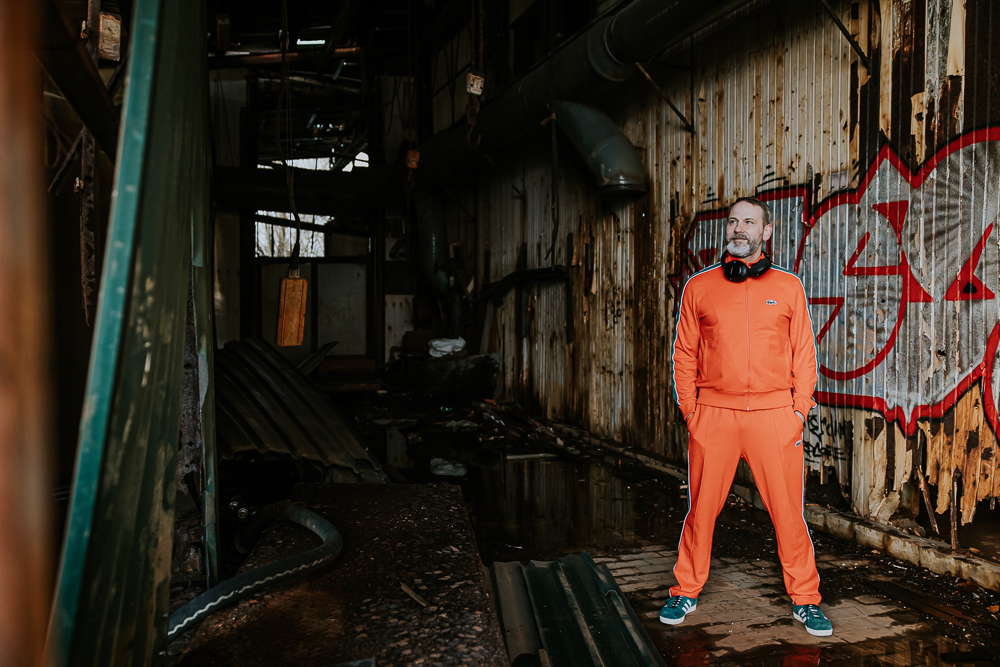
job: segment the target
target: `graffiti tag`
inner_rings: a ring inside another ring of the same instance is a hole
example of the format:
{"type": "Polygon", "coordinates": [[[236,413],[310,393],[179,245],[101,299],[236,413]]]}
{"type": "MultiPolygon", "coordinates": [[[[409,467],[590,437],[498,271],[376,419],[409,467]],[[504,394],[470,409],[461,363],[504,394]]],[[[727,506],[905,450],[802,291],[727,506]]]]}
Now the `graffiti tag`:
{"type": "MultiPolygon", "coordinates": [[[[1000,127],[972,132],[948,144],[915,172],[907,167],[890,147],[884,147],[854,190],[835,193],[809,211],[807,189],[797,186],[757,195],[771,204],[776,226],[771,251],[777,263],[793,269],[805,286],[817,339],[819,377],[815,398],[824,405],[872,409],[899,423],[905,433],[914,434],[918,419],[943,416],[972,385],[981,382],[986,414],[997,430],[997,349],[1000,336],[1000,253],[996,225],[1000,204],[1000,127]]],[[[716,262],[724,242],[725,209],[698,214],[687,237],[686,250],[690,266],[697,271],[716,262]]],[[[826,432],[821,422],[815,441],[841,441],[844,433],[826,432]]],[[[819,447],[808,456],[836,455],[819,447]]],[[[674,286],[681,287],[687,274],[673,277],[674,286]]]]}

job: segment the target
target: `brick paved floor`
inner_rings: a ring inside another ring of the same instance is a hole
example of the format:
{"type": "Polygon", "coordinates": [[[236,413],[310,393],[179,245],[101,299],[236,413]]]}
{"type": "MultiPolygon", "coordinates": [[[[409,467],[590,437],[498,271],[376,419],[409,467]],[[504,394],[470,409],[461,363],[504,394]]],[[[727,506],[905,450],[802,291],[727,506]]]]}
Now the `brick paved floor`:
{"type": "MultiPolygon", "coordinates": [[[[642,621],[648,633],[670,663],[699,664],[768,653],[794,653],[795,664],[812,664],[811,656],[819,661],[820,650],[802,655],[802,649],[812,647],[832,649],[838,646],[873,643],[884,652],[887,639],[912,637],[928,630],[918,615],[886,598],[874,595],[863,595],[820,605],[834,626],[834,636],[822,638],[809,635],[801,624],[792,619],[790,598],[785,593],[779,564],[765,560],[747,561],[733,558],[713,559],[711,575],[698,601],[698,608],[679,626],[668,626],[659,622],[659,611],[669,593],[668,588],[676,583],[671,570],[676,559],[676,552],[661,545],[649,545],[630,553],[594,557],[596,561],[606,563],[642,621]]],[[[833,567],[858,567],[867,561],[856,559],[839,559],[835,554],[820,554],[816,560],[821,570],[833,567]]]]}

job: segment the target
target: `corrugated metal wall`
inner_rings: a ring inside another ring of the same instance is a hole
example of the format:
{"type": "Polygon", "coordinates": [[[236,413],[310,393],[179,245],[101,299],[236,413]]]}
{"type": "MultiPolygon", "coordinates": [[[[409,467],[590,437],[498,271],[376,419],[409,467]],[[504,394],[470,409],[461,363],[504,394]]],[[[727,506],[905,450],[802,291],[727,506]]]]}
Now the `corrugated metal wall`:
{"type": "Polygon", "coordinates": [[[996,74],[1000,69],[1000,9],[985,0],[904,0],[832,3],[871,61],[868,71],[820,3],[755,1],[647,66],[648,71],[695,126],[692,135],[645,80],[632,81],[596,103],[618,121],[644,159],[651,192],[635,202],[600,201],[583,166],[571,159],[568,141],[560,146],[560,221],[555,236],[555,258],[545,256],[553,242],[550,202],[551,159],[548,139],[539,131],[481,169],[477,197],[481,278],[497,279],[516,269],[571,264],[574,340],[568,341],[563,285],[525,287],[510,293],[496,313],[505,397],[679,461],[685,457],[687,433],[673,405],[669,363],[676,296],[688,276],[719,257],[725,208],[739,196],[755,194],[771,201],[776,219],[772,251],[778,263],[795,270],[805,283],[820,348],[819,409],[811,414],[805,431],[810,468],[833,467],[859,513],[888,519],[902,502],[901,486],[923,474],[937,488],[936,511],[947,511],[953,491],[961,495],[961,520],[971,521],[978,501],[1000,495],[994,478],[998,392],[994,391],[1000,316],[1000,257],[995,226],[1000,196],[1000,103],[996,74]]]}

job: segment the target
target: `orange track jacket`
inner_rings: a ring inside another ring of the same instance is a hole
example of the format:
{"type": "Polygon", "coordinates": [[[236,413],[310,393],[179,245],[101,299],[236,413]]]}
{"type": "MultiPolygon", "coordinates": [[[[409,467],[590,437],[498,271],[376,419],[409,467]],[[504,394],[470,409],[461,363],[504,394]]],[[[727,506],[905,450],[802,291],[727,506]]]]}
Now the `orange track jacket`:
{"type": "Polygon", "coordinates": [[[698,273],[688,280],[682,292],[672,356],[675,397],[685,419],[695,410],[697,404],[749,411],[792,406],[804,416],[815,405],[812,396],[817,379],[815,340],[803,285],[795,274],[775,266],[760,277],[734,283],[726,280],[720,263],[698,273]]]}

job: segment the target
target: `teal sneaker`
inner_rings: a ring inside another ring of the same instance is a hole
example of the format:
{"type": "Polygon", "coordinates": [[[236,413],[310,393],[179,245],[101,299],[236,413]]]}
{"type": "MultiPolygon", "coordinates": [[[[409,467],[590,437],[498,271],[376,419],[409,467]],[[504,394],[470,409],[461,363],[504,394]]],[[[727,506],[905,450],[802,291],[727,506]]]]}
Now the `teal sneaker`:
{"type": "Polygon", "coordinates": [[[798,621],[803,623],[808,633],[815,636],[831,636],[833,633],[832,624],[823,613],[817,605],[810,604],[804,605],[793,605],[793,618],[798,621]]]}
{"type": "Polygon", "coordinates": [[[661,610],[659,618],[660,622],[671,625],[676,625],[683,622],[687,614],[695,610],[697,606],[697,600],[683,596],[677,595],[669,597],[665,604],[661,610]]]}

